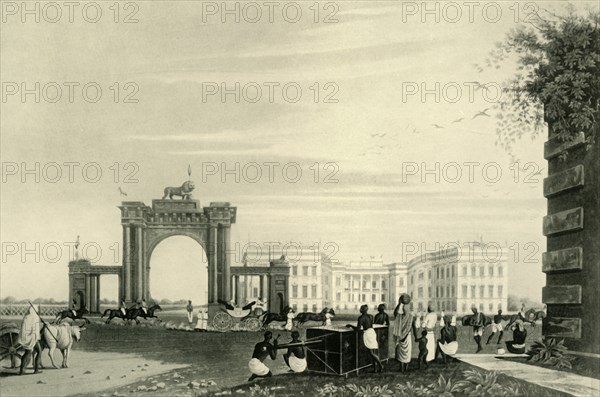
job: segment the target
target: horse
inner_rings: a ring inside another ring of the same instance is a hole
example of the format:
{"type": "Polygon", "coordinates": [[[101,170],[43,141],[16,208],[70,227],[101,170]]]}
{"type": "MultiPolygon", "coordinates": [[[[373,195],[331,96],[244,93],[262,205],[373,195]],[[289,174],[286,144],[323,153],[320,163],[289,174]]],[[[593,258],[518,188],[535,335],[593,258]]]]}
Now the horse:
{"type": "Polygon", "coordinates": [[[69,309],[58,312],[55,319],[55,323],[60,324],[63,319],[68,318],[72,319],[73,320],[80,320],[80,319],[84,320],[86,324],[89,324],[90,322],[87,318],[83,317],[84,314],[88,314],[90,312],[84,307],[86,306],[82,306],[81,308],[75,311],[76,315],[73,315],[73,311],[69,309]]]}
{"type": "MultiPolygon", "coordinates": [[[[465,326],[472,326],[472,319],[473,321],[474,314],[470,314],[472,315],[466,315],[462,317],[462,325],[465,326]]],[[[486,327],[492,324],[493,320],[491,317],[483,315],[483,322],[482,327],[486,327]]]]}
{"type": "Polygon", "coordinates": [[[325,316],[329,309],[325,308],[321,312],[317,314],[312,312],[303,312],[298,314],[295,318],[298,327],[302,327],[305,322],[312,321],[320,322],[324,325],[325,324],[326,316],[325,316]]]}
{"type": "MultiPolygon", "coordinates": [[[[537,311],[532,308],[525,312],[524,319],[524,323],[530,323],[532,327],[537,326],[535,322],[539,319],[542,320],[546,317],[546,313],[542,310],[537,311]]],[[[509,321],[506,327],[508,330],[514,322],[519,319],[523,319],[518,312],[517,314],[509,315],[509,321]]]]}
{"type": "Polygon", "coordinates": [[[131,320],[135,319],[131,316],[132,314],[135,309],[131,308],[132,309],[126,309],[125,314],[119,309],[106,309],[102,315],[101,314],[101,318],[102,318],[108,314],[107,321],[106,319],[105,324],[110,324],[110,321],[114,318],[120,318],[124,321],[131,320]]]}
{"type": "Polygon", "coordinates": [[[127,317],[130,317],[136,321],[136,324],[139,324],[139,319],[138,321],[137,317],[142,317],[145,319],[152,318],[156,318],[160,320],[158,321],[163,321],[154,314],[154,311],[159,310],[163,311],[159,304],[155,304],[147,309],[147,313],[146,314],[142,308],[138,308],[130,309],[128,310],[127,317]],[[129,314],[129,310],[131,310],[131,314],[129,314]]]}
{"type": "Polygon", "coordinates": [[[270,324],[272,322],[286,322],[287,320],[287,314],[289,307],[290,306],[285,306],[287,307],[284,307],[281,313],[272,313],[268,311],[267,311],[258,318],[262,317],[262,326],[263,328],[270,324]]]}

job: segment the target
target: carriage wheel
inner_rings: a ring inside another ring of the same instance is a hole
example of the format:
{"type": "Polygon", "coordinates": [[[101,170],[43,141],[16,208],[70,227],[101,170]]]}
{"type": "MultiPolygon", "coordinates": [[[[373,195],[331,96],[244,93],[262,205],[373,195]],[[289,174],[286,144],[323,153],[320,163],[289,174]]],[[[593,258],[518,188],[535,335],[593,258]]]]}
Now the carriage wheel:
{"type": "Polygon", "coordinates": [[[22,347],[18,340],[19,338],[18,333],[10,332],[4,334],[0,336],[0,361],[10,357],[11,364],[11,368],[16,368],[16,359],[22,359],[22,347]]]}
{"type": "Polygon", "coordinates": [[[255,308],[254,311],[254,315],[259,316],[260,316],[264,314],[264,310],[261,308],[255,308]]]}
{"type": "Polygon", "coordinates": [[[261,322],[256,318],[252,317],[245,320],[244,321],[244,325],[246,329],[246,330],[255,332],[260,330],[261,328],[261,322]]]}
{"type": "Polygon", "coordinates": [[[213,325],[216,330],[220,331],[224,331],[229,330],[233,322],[231,316],[226,313],[220,312],[214,316],[213,321],[213,325]]]}

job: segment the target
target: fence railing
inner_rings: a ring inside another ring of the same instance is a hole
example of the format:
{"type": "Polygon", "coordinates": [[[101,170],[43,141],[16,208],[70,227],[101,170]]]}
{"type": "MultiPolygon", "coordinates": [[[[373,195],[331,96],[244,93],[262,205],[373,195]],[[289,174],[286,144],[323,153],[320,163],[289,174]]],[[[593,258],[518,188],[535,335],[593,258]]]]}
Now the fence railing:
{"type": "MultiPolygon", "coordinates": [[[[30,304],[0,304],[0,316],[22,316],[26,314],[30,308],[30,304]]],[[[54,316],[60,311],[67,309],[67,305],[63,304],[32,304],[41,316],[54,316]]]]}

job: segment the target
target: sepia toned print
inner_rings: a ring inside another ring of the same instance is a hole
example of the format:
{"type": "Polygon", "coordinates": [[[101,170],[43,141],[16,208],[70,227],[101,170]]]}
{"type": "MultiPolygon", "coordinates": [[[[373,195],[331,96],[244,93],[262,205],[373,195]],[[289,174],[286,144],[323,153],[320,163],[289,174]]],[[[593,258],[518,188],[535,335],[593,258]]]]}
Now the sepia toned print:
{"type": "Polygon", "coordinates": [[[90,1],[2,0],[0,4],[0,245],[0,395],[5,396],[486,396],[600,396],[600,289],[599,142],[600,8],[594,1],[237,1],[173,0],[90,1]]]}

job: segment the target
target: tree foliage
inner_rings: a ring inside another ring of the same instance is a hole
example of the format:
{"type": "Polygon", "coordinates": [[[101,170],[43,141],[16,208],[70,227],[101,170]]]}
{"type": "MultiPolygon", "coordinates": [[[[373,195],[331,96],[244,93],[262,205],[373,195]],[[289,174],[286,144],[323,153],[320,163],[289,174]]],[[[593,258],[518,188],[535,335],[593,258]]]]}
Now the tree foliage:
{"type": "Polygon", "coordinates": [[[514,143],[533,127],[533,137],[542,132],[546,122],[550,123],[552,136],[557,136],[561,140],[571,140],[581,132],[585,132],[588,146],[594,143],[593,125],[598,122],[600,111],[600,13],[590,12],[584,16],[576,15],[572,9],[565,18],[552,14],[545,19],[538,15],[533,25],[512,30],[503,42],[498,44],[491,54],[492,63],[497,66],[516,55],[517,69],[513,78],[504,84],[502,98],[498,104],[497,143],[510,153],[514,143]]]}

